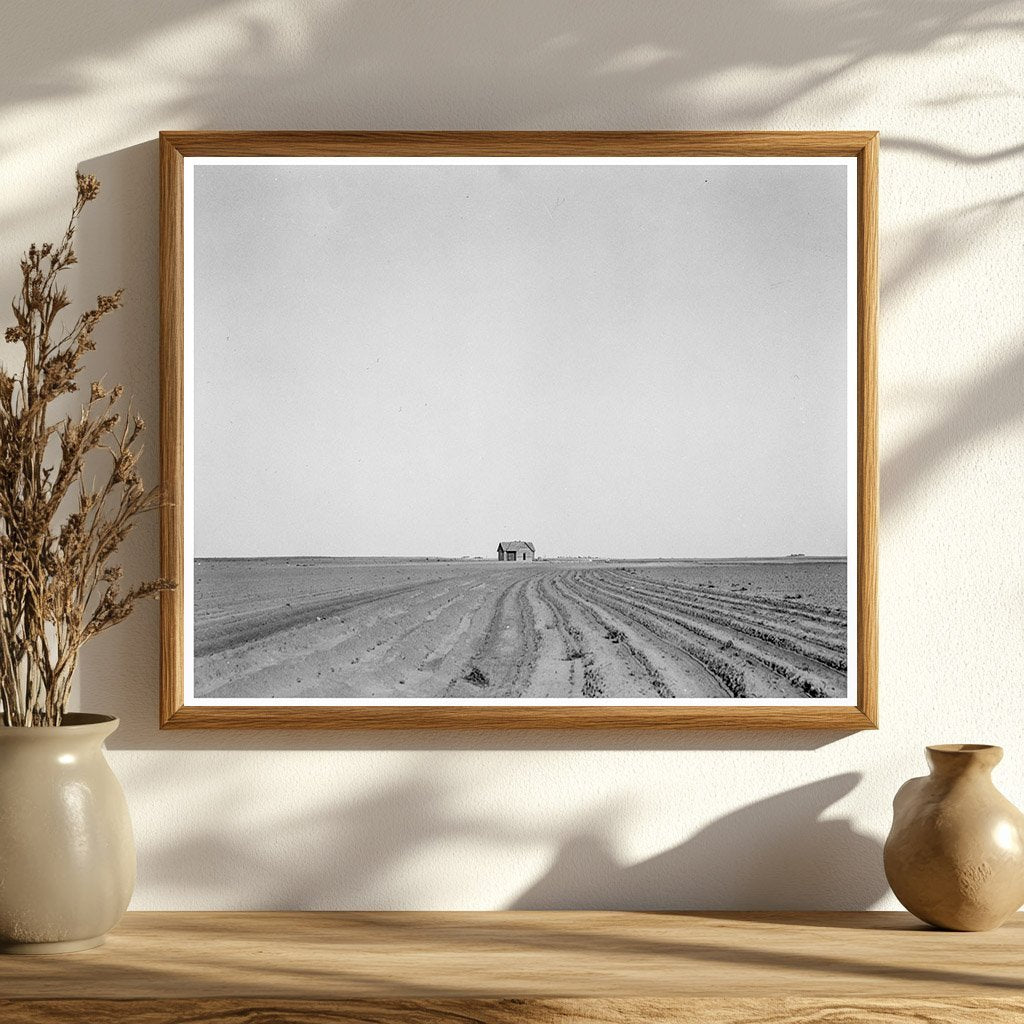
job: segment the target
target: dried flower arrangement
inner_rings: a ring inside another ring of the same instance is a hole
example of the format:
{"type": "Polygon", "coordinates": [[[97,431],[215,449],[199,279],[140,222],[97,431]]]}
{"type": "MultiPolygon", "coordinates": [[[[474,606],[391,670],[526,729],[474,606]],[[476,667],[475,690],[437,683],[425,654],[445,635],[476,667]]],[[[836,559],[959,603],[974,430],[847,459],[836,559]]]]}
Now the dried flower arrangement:
{"type": "Polygon", "coordinates": [[[159,505],[158,489],[146,490],[136,469],[142,448],[137,442],[146,424],[128,407],[124,416],[113,409],[124,393],[120,384],[107,391],[101,381],[93,381],[80,414],[48,421],[54,401],[78,391],[83,357],[95,348],[93,333],[100,320],[121,305],[122,290],[97,298],[96,307],[81,314],[68,330],[56,320],[71,301],[58,276],[77,261],[72,245],[80,213],[99,193],[99,183],[92,175],[77,174],[77,200],[61,243],[32,245],[21,261],[22,285],[12,305],[16,325],[6,328],[6,342],[24,347],[24,364],[16,376],[0,369],[0,697],[3,726],[59,725],[68,704],[79,651],[86,641],[129,616],[138,600],[172,586],[161,578],[121,590],[122,568],[109,562],[140,515],[159,505]],[[101,485],[84,481],[89,455],[110,460],[109,476],[101,485]]]}

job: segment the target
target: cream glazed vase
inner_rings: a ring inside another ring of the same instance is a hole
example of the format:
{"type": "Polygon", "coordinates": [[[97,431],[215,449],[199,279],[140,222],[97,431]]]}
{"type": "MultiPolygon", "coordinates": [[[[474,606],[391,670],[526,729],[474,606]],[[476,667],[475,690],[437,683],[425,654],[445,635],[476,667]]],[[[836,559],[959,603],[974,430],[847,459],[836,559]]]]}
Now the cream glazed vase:
{"type": "Polygon", "coordinates": [[[933,926],[957,931],[981,931],[996,928],[1024,904],[1024,815],[994,787],[990,774],[1004,753],[994,745],[952,744],[926,747],[931,775],[907,781],[895,796],[893,826],[884,848],[884,870],[894,894],[911,913],[933,926]]]}
{"type": "Polygon", "coordinates": [[[136,866],[132,829],[125,796],[105,757],[102,743],[119,725],[115,717],[71,713],[56,727],[0,727],[0,951],[10,953],[59,953],[87,949],[101,944],[125,911],[133,891],[136,866]]]}

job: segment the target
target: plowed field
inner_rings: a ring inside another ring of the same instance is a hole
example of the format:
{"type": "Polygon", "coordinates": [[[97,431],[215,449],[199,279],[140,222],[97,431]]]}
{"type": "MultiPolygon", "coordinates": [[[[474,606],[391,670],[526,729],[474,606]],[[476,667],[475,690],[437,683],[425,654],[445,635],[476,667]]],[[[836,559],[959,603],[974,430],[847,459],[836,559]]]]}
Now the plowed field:
{"type": "Polygon", "coordinates": [[[478,561],[295,559],[204,559],[195,561],[195,697],[292,698],[768,698],[845,697],[847,684],[846,561],[841,559],[733,561],[491,563],[478,561]]]}

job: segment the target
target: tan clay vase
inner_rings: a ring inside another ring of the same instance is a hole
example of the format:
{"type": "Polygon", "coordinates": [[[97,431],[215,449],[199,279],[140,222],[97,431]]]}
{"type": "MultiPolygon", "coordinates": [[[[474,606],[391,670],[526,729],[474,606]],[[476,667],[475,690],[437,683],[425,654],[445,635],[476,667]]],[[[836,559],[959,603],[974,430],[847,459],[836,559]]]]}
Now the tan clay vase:
{"type": "Polygon", "coordinates": [[[914,915],[936,927],[961,931],[982,931],[998,927],[1024,904],[1024,815],[994,787],[990,773],[1002,758],[1003,750],[997,746],[952,744],[926,747],[932,774],[907,781],[895,795],[893,825],[884,849],[884,870],[897,899],[914,915]]]}
{"type": "Polygon", "coordinates": [[[59,727],[0,727],[0,951],[11,953],[46,953],[69,952],[98,946],[121,917],[129,902],[135,882],[135,854],[130,818],[124,794],[104,755],[102,743],[119,725],[115,717],[69,713],[59,727]]]}

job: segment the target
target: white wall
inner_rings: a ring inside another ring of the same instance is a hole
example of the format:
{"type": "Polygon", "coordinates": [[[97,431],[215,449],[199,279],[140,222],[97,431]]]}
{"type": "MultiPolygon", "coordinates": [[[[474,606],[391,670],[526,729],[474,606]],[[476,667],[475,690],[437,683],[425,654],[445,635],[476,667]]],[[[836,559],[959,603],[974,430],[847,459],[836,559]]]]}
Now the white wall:
{"type": "MultiPolygon", "coordinates": [[[[83,5],[46,0],[6,0],[0,48],[0,295],[13,294],[20,249],[58,234],[71,199],[75,164],[101,177],[105,191],[83,222],[78,299],[125,284],[128,308],[105,322],[95,371],[125,383],[154,427],[158,411],[156,131],[164,128],[499,129],[867,128],[881,130],[882,307],[880,357],[882,463],[880,732],[865,734],[551,734],[161,733],[157,728],[158,630],[155,604],[94,644],[84,658],[81,704],[123,718],[109,755],[130,796],[140,850],[135,908],[468,908],[581,906],[764,908],[890,907],[879,858],[895,787],[922,768],[926,742],[986,740],[1008,748],[999,783],[1010,798],[1024,805],[1024,567],[1020,526],[1024,498],[1024,310],[1022,300],[1021,2],[740,0],[654,2],[314,0],[99,0],[83,5]]],[[[136,534],[128,567],[139,575],[157,572],[156,521],[136,534]]],[[[155,481],[155,430],[145,467],[155,481]]]]}

